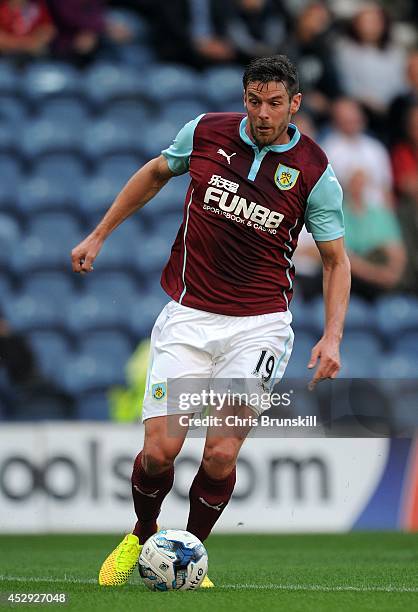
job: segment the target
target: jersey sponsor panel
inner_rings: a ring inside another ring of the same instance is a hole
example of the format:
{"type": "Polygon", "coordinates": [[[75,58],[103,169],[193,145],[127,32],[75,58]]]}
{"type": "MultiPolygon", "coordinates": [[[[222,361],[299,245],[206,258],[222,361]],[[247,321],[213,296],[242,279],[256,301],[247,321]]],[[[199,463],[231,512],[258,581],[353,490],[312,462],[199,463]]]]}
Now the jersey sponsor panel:
{"type": "MultiPolygon", "coordinates": [[[[162,275],[162,285],[170,296],[184,305],[221,314],[240,316],[286,311],[291,300],[294,271],[291,260],[304,219],[309,195],[325,171],[328,163],[325,155],[317,145],[291,127],[289,145],[265,147],[260,151],[246,138],[242,137],[244,115],[236,113],[208,113],[201,118],[192,131],[193,146],[188,162],[191,181],[189,192],[193,189],[193,202],[186,198],[183,231],[177,238],[172,250],[172,255],[162,275]]],[[[317,212],[317,198],[310,205],[310,210],[317,212]]]]}

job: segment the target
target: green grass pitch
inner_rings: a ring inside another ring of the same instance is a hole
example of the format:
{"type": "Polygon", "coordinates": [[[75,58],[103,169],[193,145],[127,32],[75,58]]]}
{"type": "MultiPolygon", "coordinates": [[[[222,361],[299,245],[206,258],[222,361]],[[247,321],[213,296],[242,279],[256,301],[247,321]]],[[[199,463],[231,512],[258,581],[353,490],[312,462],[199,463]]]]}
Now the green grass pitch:
{"type": "Polygon", "coordinates": [[[241,535],[233,536],[213,535],[208,542],[210,576],[216,585],[215,589],[181,592],[155,593],[146,590],[135,571],[128,586],[117,588],[102,588],[97,585],[97,573],[103,559],[120,542],[121,536],[91,535],[0,536],[0,577],[1,609],[13,607],[4,603],[5,593],[13,592],[50,593],[68,593],[68,605],[51,604],[25,606],[14,604],[13,609],[54,609],[92,611],[206,612],[255,610],[296,612],[401,611],[418,610],[418,534],[376,533],[334,535],[241,535]]]}

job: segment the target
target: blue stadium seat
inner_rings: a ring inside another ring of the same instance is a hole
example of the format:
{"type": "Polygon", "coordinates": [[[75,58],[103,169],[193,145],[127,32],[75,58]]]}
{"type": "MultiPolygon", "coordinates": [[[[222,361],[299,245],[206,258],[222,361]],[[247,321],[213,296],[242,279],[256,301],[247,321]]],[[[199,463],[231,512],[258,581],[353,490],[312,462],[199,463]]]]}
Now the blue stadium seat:
{"type": "Polygon", "coordinates": [[[291,356],[285,374],[286,378],[304,379],[312,377],[312,372],[307,369],[307,366],[310,359],[312,349],[317,342],[317,338],[312,334],[305,331],[299,331],[295,336],[294,344],[291,356]]]}
{"type": "Polygon", "coordinates": [[[165,119],[150,123],[144,127],[141,133],[141,137],[137,143],[139,150],[141,151],[145,158],[149,159],[158,156],[161,152],[161,150],[168,148],[182,126],[172,119],[166,117],[165,119]]]}
{"type": "Polygon", "coordinates": [[[55,329],[63,329],[63,311],[59,308],[57,303],[50,297],[33,299],[35,298],[25,295],[23,296],[17,296],[12,300],[4,305],[6,316],[12,327],[19,331],[26,332],[33,330],[44,329],[48,330],[55,329]]]}
{"type": "Polygon", "coordinates": [[[341,346],[342,352],[349,352],[352,354],[363,355],[370,359],[374,359],[380,355],[382,351],[380,340],[373,332],[357,331],[350,331],[345,334],[341,346]]]}
{"type": "Polygon", "coordinates": [[[71,263],[70,256],[72,248],[81,240],[82,234],[79,224],[69,213],[39,213],[35,218],[29,219],[28,236],[15,246],[12,257],[13,269],[17,274],[26,274],[32,270],[59,269],[63,271],[71,269],[71,263]]]}
{"type": "Polygon", "coordinates": [[[47,61],[41,61],[37,62],[32,62],[28,64],[22,76],[22,90],[26,98],[35,103],[43,103],[46,98],[73,95],[81,96],[81,80],[79,72],[72,66],[68,63],[47,61]]]}
{"type": "Polygon", "coordinates": [[[207,69],[203,77],[204,85],[204,90],[209,104],[212,109],[224,112],[230,110],[232,105],[236,111],[236,108],[243,109],[239,112],[244,112],[242,90],[243,90],[242,75],[242,68],[235,66],[228,66],[224,67],[216,67],[207,69]]]}
{"type": "MultiPolygon", "coordinates": [[[[370,305],[362,299],[355,295],[351,296],[345,322],[345,331],[357,331],[375,329],[375,318],[372,313],[372,309],[370,305]]],[[[324,326],[324,301],[322,296],[318,296],[309,302],[306,307],[306,313],[309,318],[309,323],[317,334],[322,334],[324,326]]]]}
{"type": "Polygon", "coordinates": [[[416,379],[418,376],[418,368],[416,359],[412,360],[410,356],[400,353],[392,352],[387,354],[380,360],[378,376],[390,384],[390,381],[394,379],[409,379],[407,378],[416,379]]]}
{"type": "Polygon", "coordinates": [[[138,100],[115,100],[105,111],[101,116],[102,121],[103,120],[115,122],[118,124],[124,124],[135,130],[141,129],[150,119],[150,110],[147,104],[138,100]]]}
{"type": "Polygon", "coordinates": [[[163,105],[172,100],[186,100],[199,97],[199,93],[202,89],[202,81],[201,76],[197,72],[190,68],[182,65],[166,64],[155,64],[145,76],[143,82],[146,83],[146,92],[154,103],[163,105]]]}
{"type": "Polygon", "coordinates": [[[0,184],[5,182],[10,183],[17,183],[20,181],[22,173],[22,165],[19,159],[13,156],[4,153],[0,155],[0,175],[1,179],[0,184]]]}
{"type": "Polygon", "coordinates": [[[28,122],[24,125],[21,133],[20,150],[21,154],[30,162],[34,161],[38,156],[50,153],[72,153],[81,154],[82,150],[82,141],[85,125],[83,121],[79,123],[76,128],[73,122],[62,123],[61,121],[47,118],[43,119],[37,119],[28,122]]]}
{"type": "Polygon", "coordinates": [[[119,181],[120,189],[136,171],[141,167],[143,161],[138,155],[118,154],[114,154],[99,161],[95,172],[100,176],[112,177],[112,180],[119,181]]]}
{"type": "Polygon", "coordinates": [[[27,110],[25,104],[21,101],[17,99],[15,95],[0,95],[0,122],[6,122],[15,126],[18,127],[21,122],[25,121],[27,114],[27,110]]]}
{"type": "Polygon", "coordinates": [[[0,271],[0,310],[4,304],[12,299],[13,291],[13,285],[11,277],[7,272],[0,271]]]}
{"type": "Polygon", "coordinates": [[[37,118],[48,119],[58,122],[75,124],[76,126],[83,122],[86,122],[89,118],[89,108],[86,102],[77,96],[66,96],[61,98],[54,98],[42,101],[42,106],[38,109],[39,113],[37,118]]]}
{"type": "Polygon", "coordinates": [[[103,391],[93,391],[91,392],[87,392],[78,397],[76,407],[76,419],[83,420],[109,420],[109,405],[107,395],[107,393],[103,391]]]}
{"type": "Polygon", "coordinates": [[[183,209],[185,198],[190,180],[190,176],[187,174],[180,177],[176,177],[170,180],[162,189],[139,213],[149,219],[155,219],[158,224],[167,213],[176,213],[180,216],[183,209]]]}
{"type": "Polygon", "coordinates": [[[213,111],[209,107],[207,103],[198,100],[193,99],[189,100],[172,101],[164,108],[161,116],[162,120],[169,120],[178,125],[178,131],[185,124],[202,114],[213,111]]]}
{"type": "Polygon", "coordinates": [[[158,225],[155,226],[154,231],[155,235],[162,238],[168,246],[163,250],[168,254],[170,253],[170,249],[176,237],[182,223],[182,214],[180,211],[177,213],[167,213],[158,225]]]}
{"type": "Polygon", "coordinates": [[[151,235],[139,245],[137,246],[135,256],[137,264],[137,268],[140,272],[141,276],[144,280],[152,278],[156,276],[160,276],[163,269],[169,258],[172,243],[166,239],[163,235],[157,234],[159,235],[151,235]]]}
{"type": "Polygon", "coordinates": [[[347,378],[370,378],[377,375],[382,352],[382,348],[379,339],[373,332],[360,331],[353,331],[345,333],[341,346],[341,354],[342,366],[340,376],[347,378]]]}
{"type": "Polygon", "coordinates": [[[57,271],[37,271],[32,273],[23,281],[22,291],[25,295],[29,295],[35,299],[49,297],[64,306],[73,300],[75,292],[73,280],[71,276],[57,271]]]}
{"type": "Polygon", "coordinates": [[[375,316],[378,328],[383,337],[390,342],[401,334],[408,331],[414,330],[418,330],[418,298],[406,295],[394,295],[380,298],[375,311],[375,316]]]}
{"type": "Polygon", "coordinates": [[[373,312],[370,304],[355,295],[351,296],[345,322],[345,331],[358,330],[369,330],[375,327],[373,312]]]}
{"type": "Polygon", "coordinates": [[[393,349],[396,353],[402,354],[409,358],[416,363],[418,363],[418,327],[415,331],[410,331],[408,334],[402,335],[399,339],[395,339],[393,349]]]}
{"type": "Polygon", "coordinates": [[[0,211],[6,211],[14,216],[18,219],[20,219],[22,215],[17,209],[18,189],[21,179],[21,165],[18,159],[6,153],[0,154],[0,211]]]}
{"type": "Polygon", "coordinates": [[[5,251],[10,249],[20,238],[20,228],[18,223],[14,217],[8,214],[4,213],[0,213],[0,237],[1,251],[5,251]]]}
{"type": "Polygon", "coordinates": [[[0,94],[7,94],[16,95],[19,93],[20,89],[21,80],[17,70],[13,62],[3,58],[0,61],[0,94]]]}
{"type": "Polygon", "coordinates": [[[46,240],[37,236],[29,235],[20,242],[15,245],[11,260],[11,266],[14,273],[23,277],[36,271],[55,270],[69,270],[71,265],[70,256],[71,247],[76,243],[68,244],[66,249],[57,239],[50,243],[46,240]]]}
{"type": "Polygon", "coordinates": [[[93,294],[87,294],[69,303],[66,312],[66,328],[68,332],[74,336],[82,335],[85,331],[102,330],[110,329],[129,332],[129,324],[125,314],[130,308],[133,302],[130,297],[124,298],[123,305],[118,301],[104,299],[93,294]]]}
{"type": "Polygon", "coordinates": [[[120,271],[116,272],[96,269],[94,273],[80,278],[88,295],[95,295],[99,299],[108,301],[112,301],[116,304],[119,304],[122,312],[124,305],[128,300],[131,301],[137,299],[142,293],[137,281],[131,274],[125,271],[120,271]]]}
{"type": "Polygon", "coordinates": [[[122,65],[142,70],[147,69],[156,62],[156,56],[153,48],[150,45],[134,43],[136,44],[130,44],[122,45],[117,48],[117,52],[118,60],[122,65]]]}
{"type": "Polygon", "coordinates": [[[144,95],[144,78],[138,78],[138,73],[133,67],[103,62],[93,64],[86,72],[84,84],[84,93],[92,104],[97,107],[103,107],[115,100],[126,99],[143,99],[144,95]]]}
{"type": "Polygon", "coordinates": [[[78,337],[78,349],[81,354],[90,356],[99,360],[104,357],[113,361],[117,364],[126,362],[132,354],[134,347],[128,335],[118,330],[108,329],[110,330],[98,330],[86,331],[78,337]]]}
{"type": "MultiPolygon", "coordinates": [[[[57,212],[73,209],[77,215],[77,207],[80,196],[80,189],[79,182],[75,180],[70,180],[71,169],[68,167],[68,176],[66,177],[57,173],[53,175],[52,170],[48,171],[44,169],[38,174],[27,176],[20,182],[17,195],[17,204],[19,212],[24,216],[37,214],[40,212],[53,211],[57,212]]],[[[59,159],[57,161],[56,168],[60,167],[59,159]]]]}
{"type": "Polygon", "coordinates": [[[24,423],[40,421],[63,420],[70,420],[74,418],[74,410],[72,398],[62,390],[60,386],[51,384],[51,382],[40,382],[37,387],[32,386],[23,390],[23,393],[18,394],[18,401],[13,404],[13,412],[11,416],[11,420],[24,423]]]}
{"type": "Polygon", "coordinates": [[[142,244],[145,236],[133,219],[127,220],[110,235],[103,246],[97,264],[97,269],[110,270],[120,269],[135,272],[138,266],[137,260],[138,256],[138,245],[142,244]]]}
{"type": "Polygon", "coordinates": [[[17,128],[10,123],[0,122],[0,154],[4,154],[6,153],[14,156],[19,154],[19,130],[15,130],[17,128]]]}
{"type": "Polygon", "coordinates": [[[149,337],[155,321],[162,309],[171,299],[160,289],[160,291],[157,295],[150,293],[148,293],[134,302],[128,315],[129,319],[131,332],[137,339],[149,337]]]}
{"type": "Polygon", "coordinates": [[[83,136],[83,153],[90,160],[95,161],[100,157],[121,153],[134,155],[141,151],[142,145],[140,141],[141,126],[135,126],[114,120],[99,119],[94,121],[90,122],[83,136]]]}
{"type": "Polygon", "coordinates": [[[294,294],[290,303],[290,310],[292,314],[292,327],[296,334],[300,331],[306,332],[312,334],[317,334],[317,328],[314,321],[312,303],[306,304],[298,294],[294,294]]]}
{"type": "Polygon", "coordinates": [[[41,213],[29,219],[28,228],[30,234],[39,238],[47,244],[60,244],[63,250],[71,248],[80,241],[83,235],[79,221],[70,213],[62,211],[63,212],[49,212],[41,213]]]}
{"type": "Polygon", "coordinates": [[[41,372],[56,382],[60,384],[63,370],[71,354],[71,349],[67,337],[63,334],[46,329],[44,330],[32,331],[28,333],[28,338],[37,358],[41,372]]]}
{"type": "Polygon", "coordinates": [[[62,382],[65,389],[74,395],[78,396],[86,392],[103,390],[113,385],[124,384],[124,364],[116,361],[113,357],[103,356],[99,359],[88,355],[80,355],[80,356],[68,359],[63,374],[62,382]]]}
{"type": "Polygon", "coordinates": [[[39,160],[36,160],[33,170],[33,175],[44,179],[55,184],[63,184],[69,194],[68,200],[72,201],[79,196],[79,184],[83,179],[86,173],[86,168],[81,156],[63,153],[61,154],[54,154],[42,156],[39,160]]]}
{"type": "Polygon", "coordinates": [[[85,215],[95,219],[102,216],[110,206],[115,198],[123,187],[123,183],[120,178],[110,175],[97,174],[85,180],[81,186],[81,191],[79,203],[81,212],[85,215]]]}
{"type": "Polygon", "coordinates": [[[11,270],[12,266],[12,251],[16,244],[18,244],[20,240],[20,230],[19,225],[15,218],[5,213],[0,213],[0,269],[7,270],[11,270]]]}

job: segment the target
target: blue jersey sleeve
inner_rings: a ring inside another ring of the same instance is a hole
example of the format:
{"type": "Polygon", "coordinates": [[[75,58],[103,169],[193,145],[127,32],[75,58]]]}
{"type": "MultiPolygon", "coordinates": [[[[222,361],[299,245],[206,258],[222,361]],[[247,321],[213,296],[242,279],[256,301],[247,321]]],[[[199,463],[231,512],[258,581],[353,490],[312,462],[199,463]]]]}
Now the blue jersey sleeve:
{"type": "Polygon", "coordinates": [[[343,197],[342,189],[330,164],[326,169],[318,181],[313,188],[308,198],[305,214],[305,224],[307,229],[313,236],[316,241],[324,241],[333,240],[344,236],[344,221],[342,205],[343,197]]]}
{"type": "Polygon", "coordinates": [[[178,133],[171,145],[160,153],[167,159],[168,165],[170,169],[174,174],[178,175],[186,173],[189,169],[190,156],[193,149],[193,141],[195,128],[200,120],[205,115],[203,114],[184,125],[178,133]]]}

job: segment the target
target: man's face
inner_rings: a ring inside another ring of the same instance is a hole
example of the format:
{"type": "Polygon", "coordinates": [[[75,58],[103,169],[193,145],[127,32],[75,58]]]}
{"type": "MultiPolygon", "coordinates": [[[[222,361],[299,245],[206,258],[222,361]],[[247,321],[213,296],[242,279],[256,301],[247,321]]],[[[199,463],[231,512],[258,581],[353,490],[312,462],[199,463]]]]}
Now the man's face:
{"type": "Polygon", "coordinates": [[[244,103],[248,116],[248,126],[254,140],[260,148],[273,144],[284,144],[288,142],[287,131],[288,125],[292,115],[299,109],[302,94],[298,93],[289,100],[289,95],[283,83],[274,81],[263,83],[255,81],[248,83],[247,87],[244,93],[244,103]]]}
{"type": "Polygon", "coordinates": [[[337,129],[338,130],[347,136],[355,136],[362,132],[364,128],[364,121],[361,109],[355,101],[348,99],[342,99],[335,102],[333,108],[333,115],[334,123],[337,129]]]}

